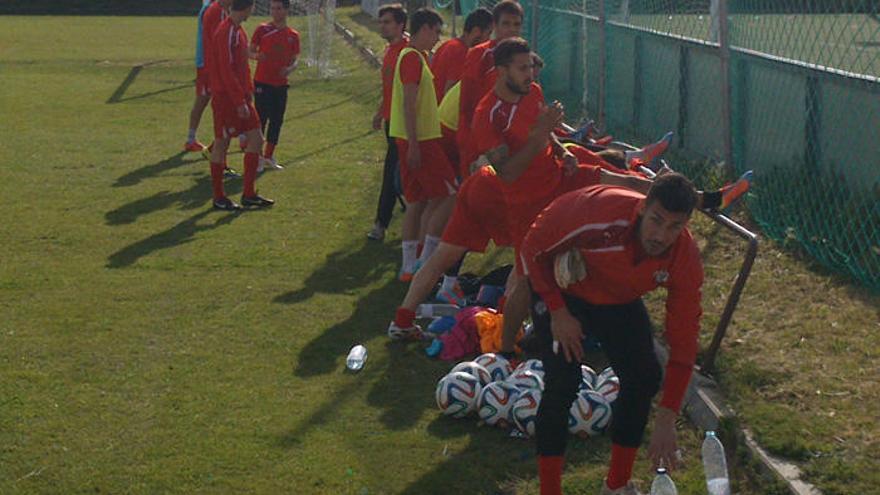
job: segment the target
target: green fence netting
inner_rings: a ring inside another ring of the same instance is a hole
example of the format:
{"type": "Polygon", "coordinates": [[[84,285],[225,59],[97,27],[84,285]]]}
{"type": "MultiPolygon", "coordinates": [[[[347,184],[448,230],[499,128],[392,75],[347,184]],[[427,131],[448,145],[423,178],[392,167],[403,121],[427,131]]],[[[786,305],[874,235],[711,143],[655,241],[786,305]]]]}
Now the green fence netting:
{"type": "MultiPolygon", "coordinates": [[[[880,290],[880,1],[870,0],[525,0],[524,34],[546,61],[540,80],[548,97],[564,102],[568,119],[598,118],[612,134],[640,143],[655,139],[670,129],[676,132],[674,150],[677,167],[699,180],[725,175],[728,179],[752,168],[756,179],[747,201],[748,209],[765,234],[788,245],[798,245],[827,267],[850,276],[874,290],[880,290]]],[[[463,14],[479,5],[491,7],[495,1],[460,2],[463,14]]]]}

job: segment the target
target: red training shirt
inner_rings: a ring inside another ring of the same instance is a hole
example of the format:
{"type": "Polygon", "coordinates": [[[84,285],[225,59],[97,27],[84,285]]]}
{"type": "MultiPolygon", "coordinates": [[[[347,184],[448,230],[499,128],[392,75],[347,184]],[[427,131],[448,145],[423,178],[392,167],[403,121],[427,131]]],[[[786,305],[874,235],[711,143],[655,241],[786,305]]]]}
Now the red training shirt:
{"type": "Polygon", "coordinates": [[[293,63],[294,59],[300,54],[300,40],[299,33],[288,26],[279,28],[270,22],[259,25],[252,35],[251,44],[256,46],[258,52],[266,57],[258,59],[257,67],[255,72],[254,81],[274,86],[284,86],[288,84],[288,77],[281,72],[293,63]]]}
{"type": "Polygon", "coordinates": [[[383,63],[381,71],[383,95],[381,109],[381,115],[386,122],[390,120],[390,113],[393,82],[397,60],[402,49],[406,47],[409,43],[409,36],[404,36],[399,42],[387,45],[383,59],[383,63]]]}
{"type": "Polygon", "coordinates": [[[435,77],[435,88],[438,100],[441,101],[445,93],[445,87],[450,80],[453,84],[461,79],[464,63],[468,50],[467,46],[460,38],[453,38],[443,43],[434,54],[431,63],[431,69],[435,77]]]}
{"type": "Polygon", "coordinates": [[[235,23],[230,18],[226,18],[219,26],[214,36],[214,63],[211,67],[211,84],[212,94],[224,94],[237,106],[245,104],[250,98],[254,89],[249,67],[247,37],[243,28],[235,23]]]}
{"type": "Polygon", "coordinates": [[[684,229],[667,252],[657,257],[650,257],[643,252],[638,236],[639,215],[645,196],[621,187],[598,185],[583,188],[560,196],[538,215],[521,245],[521,259],[533,289],[540,294],[550,311],[564,307],[563,292],[595,305],[628,304],[660,286],[667,288],[665,334],[670,350],[661,406],[679,410],[696,357],[701,313],[701,289],[703,281],[703,269],[699,251],[689,231],[684,229]],[[585,279],[565,289],[559,289],[554,276],[555,255],[576,247],[585,261],[587,275],[585,279]]]}
{"type": "Polygon", "coordinates": [[[466,130],[470,128],[475,110],[482,97],[493,89],[497,76],[494,65],[494,51],[497,41],[493,39],[479,44],[469,49],[466,56],[461,75],[459,131],[463,125],[466,130]]]}
{"type": "MultiPolygon", "coordinates": [[[[544,104],[543,92],[538,84],[532,83],[530,92],[515,103],[504,101],[493,91],[485,95],[477,107],[471,127],[471,133],[475,156],[478,156],[507,143],[511,156],[520,151],[527,142],[529,133],[535,124],[544,104]]],[[[505,189],[510,202],[516,204],[528,202],[549,195],[558,188],[562,176],[561,163],[555,158],[552,146],[548,143],[547,148],[534,157],[528,168],[512,183],[507,184],[505,189]]]]}

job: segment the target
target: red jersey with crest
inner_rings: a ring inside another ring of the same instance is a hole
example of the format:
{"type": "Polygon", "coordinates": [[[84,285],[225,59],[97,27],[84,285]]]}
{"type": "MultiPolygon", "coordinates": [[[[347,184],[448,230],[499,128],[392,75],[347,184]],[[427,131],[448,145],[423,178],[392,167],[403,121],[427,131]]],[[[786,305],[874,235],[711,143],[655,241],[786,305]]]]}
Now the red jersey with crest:
{"type": "Polygon", "coordinates": [[[539,294],[551,312],[564,306],[563,292],[595,305],[612,305],[628,303],[661,286],[667,289],[665,331],[670,353],[661,405],[678,411],[696,358],[701,313],[701,289],[703,281],[703,268],[698,248],[689,231],[685,228],[665,253],[655,257],[644,254],[638,235],[640,212],[646,197],[638,193],[621,187],[597,185],[583,188],[560,196],[538,215],[521,245],[520,256],[533,290],[539,294]],[[585,279],[565,289],[559,289],[554,276],[554,256],[575,247],[584,259],[587,275],[585,279]]]}
{"type": "Polygon", "coordinates": [[[215,33],[213,42],[214,58],[211,67],[211,87],[213,95],[222,94],[236,106],[244,105],[253,93],[253,88],[248,60],[248,41],[244,29],[227,17],[220,25],[215,33]]]}
{"type": "Polygon", "coordinates": [[[257,82],[275,86],[284,86],[288,84],[288,77],[282,73],[300,53],[300,40],[299,33],[288,26],[280,28],[269,22],[258,25],[252,36],[251,44],[257,47],[258,53],[266,56],[258,59],[257,67],[253,78],[257,82]]]}
{"type": "MultiPolygon", "coordinates": [[[[479,156],[504,144],[508,146],[511,157],[521,150],[528,140],[528,136],[545,104],[542,90],[538,84],[532,83],[529,93],[513,103],[500,99],[494,91],[486,94],[480,102],[474,115],[471,132],[475,155],[479,156]]],[[[506,185],[505,191],[510,203],[515,204],[531,202],[536,198],[545,197],[558,189],[562,177],[561,164],[554,155],[552,146],[548,143],[547,147],[534,158],[527,169],[512,183],[506,185]]]]}

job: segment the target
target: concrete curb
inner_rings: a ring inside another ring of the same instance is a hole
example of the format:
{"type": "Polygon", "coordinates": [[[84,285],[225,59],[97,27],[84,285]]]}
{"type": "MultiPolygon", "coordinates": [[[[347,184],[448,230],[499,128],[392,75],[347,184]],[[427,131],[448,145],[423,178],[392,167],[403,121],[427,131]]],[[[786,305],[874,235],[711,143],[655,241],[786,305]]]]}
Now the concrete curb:
{"type": "MultiPolygon", "coordinates": [[[[800,479],[801,471],[796,465],[771,455],[758,444],[749,430],[739,426],[734,412],[726,404],[716,382],[695,370],[684,402],[684,411],[693,424],[704,431],[712,430],[718,432],[725,445],[736,445],[736,451],[741,452],[758,467],[762,474],[776,479],[783,483],[793,495],[823,495],[816,487],[800,479]]],[[[371,50],[359,42],[352,32],[339,23],[334,21],[336,30],[354,47],[358,49],[364,59],[376,68],[380,68],[382,63],[378,56],[371,50]]],[[[667,349],[657,343],[656,348],[661,361],[665,363],[668,357],[667,349]]],[[[728,452],[729,458],[734,452],[728,452]]]]}

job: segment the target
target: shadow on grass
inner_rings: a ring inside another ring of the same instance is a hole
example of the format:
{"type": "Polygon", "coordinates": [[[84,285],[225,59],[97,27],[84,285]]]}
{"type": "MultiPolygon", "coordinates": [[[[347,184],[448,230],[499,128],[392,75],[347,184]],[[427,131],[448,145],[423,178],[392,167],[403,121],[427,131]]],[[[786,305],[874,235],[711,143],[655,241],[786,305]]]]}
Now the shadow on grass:
{"type": "MultiPolygon", "coordinates": [[[[190,188],[176,192],[162,191],[150,196],[133,201],[106,213],[105,218],[107,225],[114,225],[129,224],[136,221],[138,217],[157,211],[166,209],[176,204],[183,210],[189,210],[207,206],[212,197],[210,176],[204,175],[195,180],[190,188]]],[[[233,196],[241,192],[241,180],[226,181],[226,191],[228,196],[233,196]]]]}
{"type": "Polygon", "coordinates": [[[182,245],[192,241],[197,233],[212,230],[230,223],[240,215],[236,212],[228,213],[221,213],[207,207],[204,211],[200,212],[170,228],[134,243],[110,255],[106,267],[111,268],[124,268],[133,264],[143,257],[160,250],[167,249],[182,245]],[[214,213],[223,215],[211,224],[199,225],[199,222],[214,213]]]}
{"type": "Polygon", "coordinates": [[[360,140],[377,132],[372,130],[368,130],[361,133],[339,141],[335,141],[321,148],[304,153],[286,160],[287,163],[292,163],[304,160],[313,156],[318,155],[331,150],[338,149],[342,146],[360,140]]]}
{"type": "Polygon", "coordinates": [[[305,112],[285,117],[292,120],[295,119],[302,119],[346,104],[355,101],[361,100],[364,96],[372,94],[374,95],[379,93],[380,88],[376,87],[371,87],[366,90],[356,94],[350,95],[342,99],[315,109],[309,110],[305,112]]]}
{"type": "Polygon", "coordinates": [[[172,170],[181,166],[202,161],[204,161],[203,157],[197,154],[192,154],[198,158],[188,160],[183,157],[189,153],[181,151],[156,163],[144,166],[119,177],[113,185],[113,187],[126,187],[138,184],[142,180],[147,178],[156,176],[166,171],[172,170]]]}
{"type": "Polygon", "coordinates": [[[132,67],[126,77],[120,84],[114,92],[105,103],[108,104],[114,104],[153,96],[164,93],[192,87],[194,86],[195,81],[191,81],[187,83],[174,86],[173,87],[124,98],[124,96],[127,91],[135,81],[144,68],[154,65],[161,64],[169,60],[157,60],[138,65],[132,67]]]}

